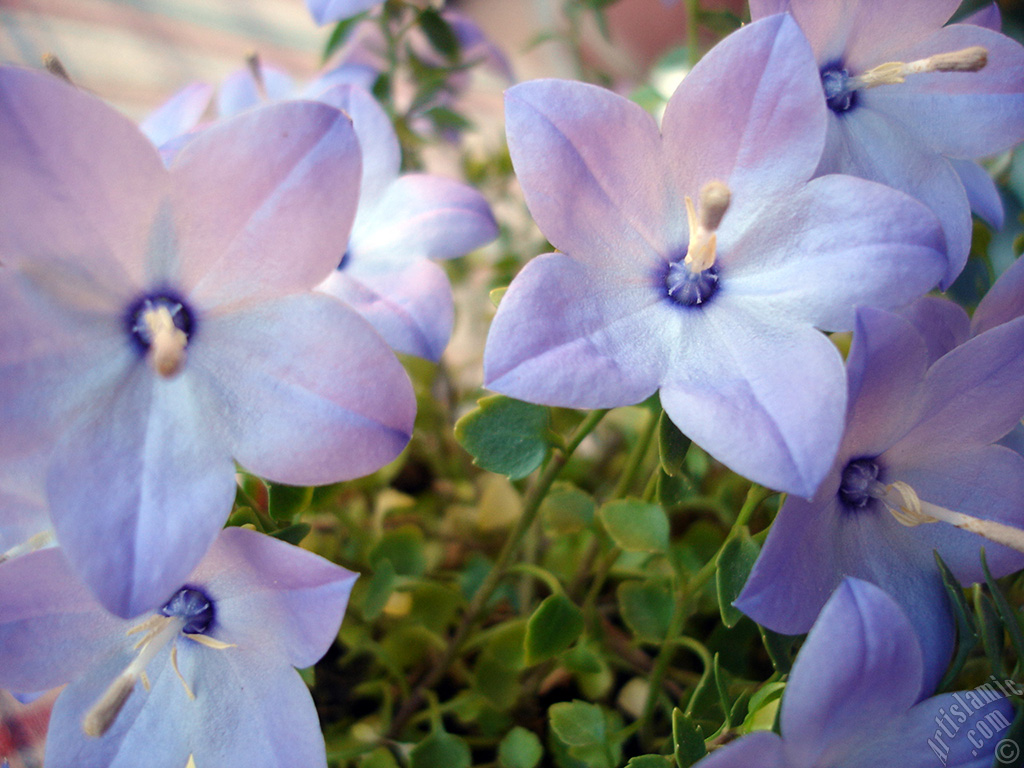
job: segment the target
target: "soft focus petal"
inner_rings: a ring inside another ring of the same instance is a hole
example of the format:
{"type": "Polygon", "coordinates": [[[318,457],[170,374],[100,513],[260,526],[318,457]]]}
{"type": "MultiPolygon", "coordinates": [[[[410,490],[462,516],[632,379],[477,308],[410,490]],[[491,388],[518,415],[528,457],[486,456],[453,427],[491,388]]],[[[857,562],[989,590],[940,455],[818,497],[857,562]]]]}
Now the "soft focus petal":
{"type": "Polygon", "coordinates": [[[203,328],[204,346],[197,345],[191,364],[203,374],[224,401],[226,421],[230,426],[232,455],[246,469],[274,481],[298,485],[328,484],[368,474],[395,458],[410,439],[416,406],[408,376],[387,345],[361,317],[334,298],[317,293],[284,297],[207,320],[203,328]]]}
{"type": "Polygon", "coordinates": [[[223,425],[218,418],[221,406],[188,371],[171,380],[158,380],[141,360],[118,388],[106,393],[66,432],[53,457],[46,485],[54,528],[69,561],[105,607],[122,617],[134,616],[163,603],[180,586],[212,542],[230,510],[235,493],[234,470],[223,425]]]}
{"type": "Polygon", "coordinates": [[[589,267],[563,254],[546,254],[529,262],[503,297],[489,332],[484,358],[485,387],[530,402],[578,408],[607,408],[638,403],[654,393],[664,374],[671,344],[680,334],[679,314],[645,276],[589,267]]]}
{"type": "Polygon", "coordinates": [[[988,51],[987,64],[978,72],[939,72],[910,76],[904,84],[871,89],[863,92],[862,107],[884,111],[890,119],[902,123],[913,135],[939,153],[953,157],[968,158],[990,156],[1011,148],[1024,138],[1024,79],[1020,76],[1024,65],[1024,47],[1012,39],[991,30],[968,24],[957,24],[942,29],[901,53],[900,60],[909,61],[979,45],[988,51]]]}
{"type": "Polygon", "coordinates": [[[932,296],[925,296],[912,304],[899,310],[898,314],[910,321],[921,335],[928,349],[929,366],[947,353],[967,340],[970,336],[970,319],[964,309],[948,299],[932,296]]]}
{"type": "Polygon", "coordinates": [[[358,575],[332,563],[317,555],[269,536],[245,529],[233,527],[223,530],[199,566],[189,577],[189,583],[199,584],[216,606],[215,622],[210,631],[217,638],[249,648],[264,646],[282,654],[293,667],[307,667],[319,660],[336,638],[352,587],[358,575]]]}
{"type": "Polygon", "coordinates": [[[167,175],[155,148],[131,121],[90,95],[49,74],[9,67],[0,69],[0,198],[3,202],[3,221],[0,225],[0,259],[5,265],[37,269],[56,261],[73,261],[85,279],[116,287],[141,284],[144,262],[139,256],[148,252],[151,222],[166,193],[167,175]]]}
{"type": "Polygon", "coordinates": [[[113,637],[127,630],[130,623],[110,615],[100,607],[72,571],[60,549],[52,548],[29,553],[0,565],[0,646],[4,647],[0,659],[0,686],[21,691],[42,690],[69,682],[84,673],[98,655],[106,653],[116,641],[113,637]]]}
{"type": "Polygon", "coordinates": [[[223,79],[218,89],[217,110],[222,118],[232,117],[245,111],[274,101],[283,100],[291,97],[294,91],[294,84],[290,76],[282,70],[260,62],[258,66],[262,83],[258,83],[251,69],[247,67],[235,71],[223,79]]]}
{"type": "Polygon", "coordinates": [[[995,230],[1001,229],[1003,225],[1005,214],[1001,196],[994,180],[987,170],[976,162],[972,160],[950,159],[951,164],[964,186],[972,211],[995,230]]]}
{"type": "Polygon", "coordinates": [[[949,161],[923,146],[917,137],[909,133],[889,115],[869,108],[863,98],[860,106],[830,120],[827,144],[818,173],[846,173],[879,182],[908,193],[932,209],[942,225],[945,237],[948,265],[941,287],[946,289],[962,270],[969,253],[972,234],[970,207],[963,185],[949,161]]]}
{"type": "Polygon", "coordinates": [[[418,174],[410,174],[393,181],[373,208],[359,213],[349,247],[353,260],[368,261],[385,268],[401,268],[420,258],[451,258],[461,256],[493,240],[497,234],[497,226],[486,200],[475,190],[467,185],[447,178],[418,174]]]}
{"type": "Polygon", "coordinates": [[[382,0],[306,0],[307,6],[315,21],[321,25],[336,22],[348,18],[382,3],[382,0]]]}
{"type": "Polygon", "coordinates": [[[977,335],[1024,315],[1024,258],[1018,258],[1000,277],[987,293],[978,306],[972,319],[972,333],[977,335]]]}
{"type": "Polygon", "coordinates": [[[325,278],[339,261],[339,250],[347,243],[357,201],[360,163],[358,144],[350,120],[336,108],[311,102],[291,102],[253,110],[205,130],[181,151],[173,163],[175,212],[180,221],[181,282],[196,305],[205,307],[263,296],[279,296],[311,288],[325,278]]]}
{"type": "Polygon", "coordinates": [[[681,308],[691,321],[687,326],[688,350],[677,354],[661,388],[661,402],[675,425],[704,449],[738,473],[758,483],[804,497],[812,495],[832,465],[842,433],[846,399],[842,358],[826,336],[811,328],[778,327],[761,316],[749,312],[737,301],[728,302],[723,288],[707,309],[697,312],[681,308]]]}
{"type": "Polygon", "coordinates": [[[440,266],[430,261],[420,260],[400,270],[389,271],[377,269],[355,257],[342,269],[335,270],[317,289],[345,302],[365,318],[395,351],[435,361],[439,361],[451,335],[454,319],[454,303],[447,275],[440,266]]]}
{"type": "Polygon", "coordinates": [[[917,409],[919,388],[928,366],[928,351],[923,338],[909,322],[895,315],[871,309],[860,309],[857,315],[857,325],[847,362],[849,400],[846,431],[843,440],[843,452],[856,457],[875,457],[906,434],[920,416],[917,409]]]}
{"type": "Polygon", "coordinates": [[[678,185],[695,198],[703,184],[715,179],[726,182],[733,194],[725,222],[742,210],[757,208],[766,197],[810,178],[818,162],[824,141],[826,113],[818,71],[805,38],[789,16],[779,15],[745,26],[718,44],[688,74],[667,105],[663,125],[668,160],[678,185]]]}
{"type": "Polygon", "coordinates": [[[667,177],[661,155],[661,139],[653,119],[637,105],[609,91],[587,84],[556,80],[539,80],[517,85],[506,92],[506,125],[512,161],[532,216],[553,246],[579,259],[596,262],[641,264],[649,268],[657,262],[659,254],[669,256],[687,241],[686,218],[667,177]]]}
{"type": "Polygon", "coordinates": [[[698,768],[788,768],[783,755],[783,744],[778,735],[771,732],[762,731],[752,733],[718,748],[707,757],[694,765],[698,768]]]}
{"type": "Polygon", "coordinates": [[[375,99],[363,88],[349,84],[331,87],[325,90],[315,89],[311,86],[309,96],[341,110],[350,117],[362,151],[362,172],[357,219],[367,210],[377,204],[387,188],[399,175],[401,164],[401,147],[390,119],[375,99]]]}
{"type": "Polygon", "coordinates": [[[757,20],[767,16],[787,11],[789,7],[789,0],[750,0],[749,5],[752,20],[757,20]]]}
{"type": "Polygon", "coordinates": [[[819,178],[763,211],[762,218],[736,236],[723,230],[720,242],[724,281],[728,278],[730,289],[749,304],[800,319],[827,330],[845,330],[853,327],[855,305],[896,308],[918,297],[934,286],[946,270],[942,235],[934,218],[918,201],[866,180],[835,175],[819,178]]]}
{"type": "Polygon", "coordinates": [[[866,735],[885,730],[918,700],[921,687],[922,659],[914,629],[896,602],[874,584],[854,579],[845,579],[824,607],[808,636],[792,669],[781,707],[781,726],[787,755],[794,765],[841,765],[846,754],[859,748],[866,735]]]}
{"type": "Polygon", "coordinates": [[[996,2],[992,2],[969,16],[963,19],[961,23],[972,24],[990,29],[997,32],[1001,31],[1002,25],[1002,19],[998,4],[996,2]]]}
{"type": "Polygon", "coordinates": [[[182,89],[147,117],[140,125],[142,132],[158,147],[196,127],[212,99],[214,90],[213,86],[203,82],[193,82],[182,89]]]}

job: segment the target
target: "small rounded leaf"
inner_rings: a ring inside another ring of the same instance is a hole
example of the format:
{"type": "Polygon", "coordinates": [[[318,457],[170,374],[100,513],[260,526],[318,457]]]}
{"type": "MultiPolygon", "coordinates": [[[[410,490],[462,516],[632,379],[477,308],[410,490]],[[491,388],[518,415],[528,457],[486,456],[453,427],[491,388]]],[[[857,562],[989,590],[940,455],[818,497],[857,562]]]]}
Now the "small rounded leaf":
{"type": "Polygon", "coordinates": [[[525,656],[527,664],[535,664],[553,657],[568,649],[579,638],[584,626],[583,612],[564,594],[553,594],[544,600],[530,618],[527,627],[525,638],[525,656]]]}
{"type": "Polygon", "coordinates": [[[517,726],[510,731],[500,743],[498,753],[500,765],[504,768],[535,768],[543,756],[543,747],[537,735],[523,727],[517,726]]]}
{"type": "Polygon", "coordinates": [[[607,532],[617,545],[624,550],[638,552],[665,552],[669,544],[669,521],[664,511],[659,505],[648,503],[633,499],[611,501],[602,506],[599,513],[602,522],[607,532]]]}
{"type": "Polygon", "coordinates": [[[513,480],[525,477],[542,464],[549,447],[548,411],[546,407],[518,401],[500,394],[479,399],[477,408],[460,419],[455,426],[455,437],[465,450],[473,456],[475,464],[489,471],[506,475],[513,480]]]}

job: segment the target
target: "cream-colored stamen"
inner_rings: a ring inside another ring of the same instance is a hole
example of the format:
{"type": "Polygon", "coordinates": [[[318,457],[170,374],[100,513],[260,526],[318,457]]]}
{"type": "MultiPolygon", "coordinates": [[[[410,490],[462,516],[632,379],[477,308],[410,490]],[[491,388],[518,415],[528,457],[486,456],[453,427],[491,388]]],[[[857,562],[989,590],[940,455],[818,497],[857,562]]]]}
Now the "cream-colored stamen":
{"type": "Polygon", "coordinates": [[[980,46],[973,46],[957,51],[933,55],[927,58],[909,62],[888,62],[875,67],[862,75],[850,78],[847,86],[851,89],[864,89],[878,86],[903,83],[908,75],[932,72],[978,72],[987,65],[988,50],[980,46]]]}
{"type": "Polygon", "coordinates": [[[188,338],[184,331],[176,327],[172,314],[166,306],[160,305],[146,311],[142,318],[145,325],[146,334],[149,341],[148,359],[156,372],[164,378],[171,378],[180,372],[185,363],[188,338]]]}
{"type": "Polygon", "coordinates": [[[55,541],[53,531],[47,530],[34,535],[24,542],[15,546],[0,554],[0,563],[37,550],[48,546],[55,541]]]}
{"type": "Polygon", "coordinates": [[[716,232],[729,206],[731,197],[729,188],[721,181],[713,180],[702,187],[699,198],[699,207],[695,208],[692,198],[686,196],[684,200],[687,212],[689,235],[689,244],[683,263],[694,273],[703,272],[714,264],[716,256],[716,232]]]}
{"type": "Polygon", "coordinates": [[[158,652],[180,632],[185,623],[185,619],[177,617],[154,616],[131,630],[127,634],[146,630],[144,637],[134,648],[141,648],[137,657],[120,673],[86,714],[82,722],[83,731],[90,737],[99,737],[105,734],[113,724],[137,683],[145,673],[145,668],[158,652]]]}
{"type": "Polygon", "coordinates": [[[215,649],[220,650],[236,647],[238,646],[235,644],[222,642],[208,636],[207,635],[186,633],[185,636],[205,646],[215,649]]]}
{"type": "Polygon", "coordinates": [[[944,522],[1020,552],[1024,553],[1024,531],[995,521],[980,519],[921,500],[913,488],[904,482],[898,481],[886,486],[876,481],[869,491],[870,495],[879,499],[900,523],[907,526],[914,526],[924,523],[944,522]]]}
{"type": "Polygon", "coordinates": [[[195,700],[195,696],[188,685],[180,671],[177,660],[177,647],[176,645],[172,647],[171,654],[171,660],[173,668],[176,674],[183,686],[187,695],[190,700],[195,700]]]}

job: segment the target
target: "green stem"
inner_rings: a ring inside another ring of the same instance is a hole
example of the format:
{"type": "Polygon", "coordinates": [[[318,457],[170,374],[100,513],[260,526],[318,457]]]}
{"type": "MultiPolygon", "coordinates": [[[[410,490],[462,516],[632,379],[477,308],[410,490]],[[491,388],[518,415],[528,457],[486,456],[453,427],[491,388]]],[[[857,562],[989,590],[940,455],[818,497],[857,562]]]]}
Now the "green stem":
{"type": "Polygon", "coordinates": [[[691,69],[695,66],[699,59],[699,22],[700,0],[685,0],[687,40],[687,58],[688,68],[691,69]]]}
{"type": "Polygon", "coordinates": [[[628,458],[625,466],[617,484],[612,494],[613,499],[623,498],[632,486],[638,469],[647,453],[659,423],[659,415],[655,413],[650,413],[648,421],[643,431],[628,458]]]}
{"type": "Polygon", "coordinates": [[[531,489],[525,502],[523,512],[502,548],[494,565],[474,595],[443,656],[425,677],[418,683],[410,697],[406,699],[396,716],[389,732],[393,738],[398,736],[408,719],[420,705],[426,692],[433,688],[444,676],[459,654],[472,628],[508,570],[511,561],[517,552],[525,534],[533,524],[542,502],[551,486],[581,442],[593,430],[608,411],[600,410],[591,412],[577,428],[564,450],[552,452],[541,474],[531,489]]]}

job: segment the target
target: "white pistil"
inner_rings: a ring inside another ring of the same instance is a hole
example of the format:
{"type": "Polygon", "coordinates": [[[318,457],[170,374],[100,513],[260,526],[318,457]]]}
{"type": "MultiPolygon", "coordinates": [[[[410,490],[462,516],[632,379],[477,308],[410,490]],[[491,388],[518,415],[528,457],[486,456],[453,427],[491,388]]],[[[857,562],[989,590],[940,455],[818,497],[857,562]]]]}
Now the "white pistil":
{"type": "Polygon", "coordinates": [[[53,531],[47,530],[34,535],[24,542],[15,546],[0,554],[0,563],[37,550],[48,546],[55,541],[53,531]]]}
{"type": "Polygon", "coordinates": [[[141,649],[137,657],[116,677],[103,694],[88,711],[82,721],[82,727],[85,734],[91,737],[99,737],[105,734],[113,724],[137,683],[145,674],[145,668],[161,649],[179,633],[184,626],[185,619],[177,617],[154,616],[131,630],[128,634],[149,630],[135,647],[141,649]]]}
{"type": "Polygon", "coordinates": [[[871,496],[878,498],[901,524],[908,526],[914,526],[924,523],[944,522],[1020,552],[1024,553],[1024,531],[998,522],[977,518],[963,513],[950,510],[920,499],[912,487],[903,482],[898,481],[886,486],[876,481],[869,490],[871,496]]]}
{"type": "Polygon", "coordinates": [[[878,86],[903,83],[908,75],[932,72],[978,72],[987,65],[988,50],[980,46],[973,46],[957,51],[939,54],[910,62],[888,62],[875,67],[862,75],[850,78],[847,86],[851,89],[864,89],[878,86]]]}
{"type": "Polygon", "coordinates": [[[185,362],[188,339],[186,333],[175,326],[172,314],[166,306],[157,306],[146,311],[142,317],[149,343],[148,358],[156,373],[165,378],[171,378],[180,372],[185,362]]]}
{"type": "Polygon", "coordinates": [[[712,180],[702,187],[699,198],[699,210],[695,208],[692,198],[686,196],[684,200],[687,212],[689,232],[689,244],[683,263],[696,275],[713,266],[716,258],[716,231],[729,206],[731,197],[729,188],[722,181],[712,180]]]}

